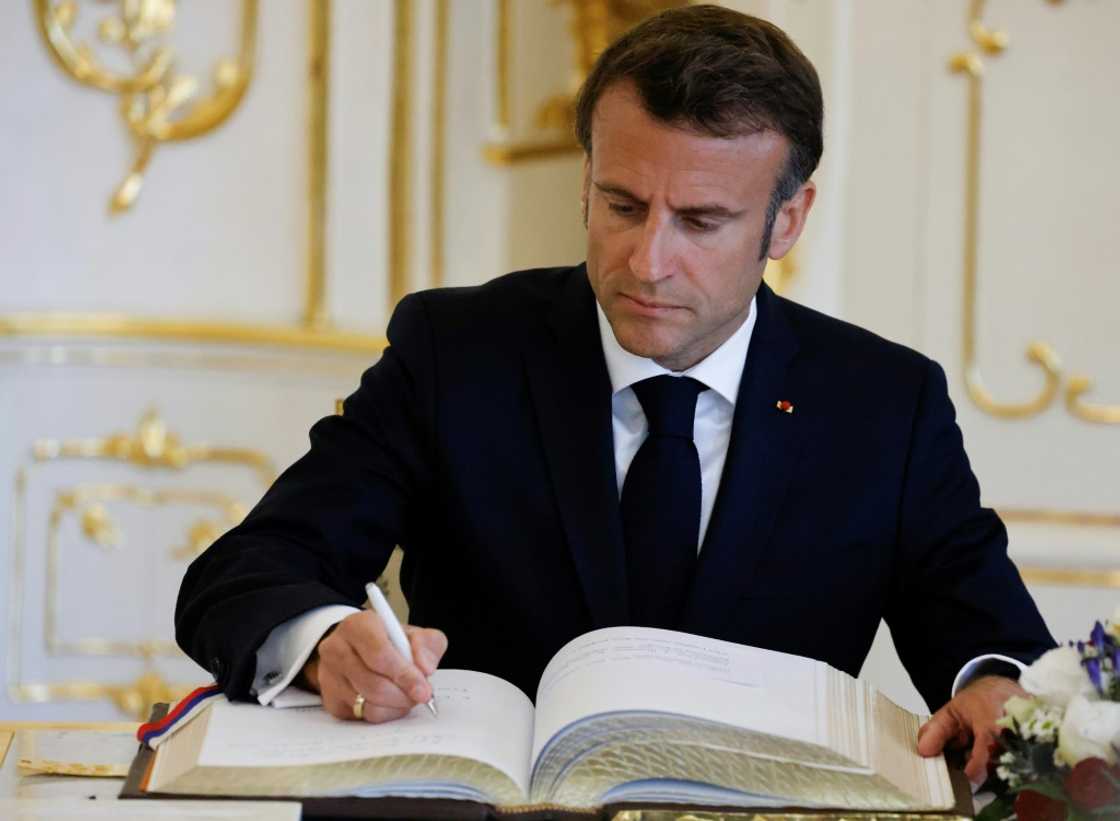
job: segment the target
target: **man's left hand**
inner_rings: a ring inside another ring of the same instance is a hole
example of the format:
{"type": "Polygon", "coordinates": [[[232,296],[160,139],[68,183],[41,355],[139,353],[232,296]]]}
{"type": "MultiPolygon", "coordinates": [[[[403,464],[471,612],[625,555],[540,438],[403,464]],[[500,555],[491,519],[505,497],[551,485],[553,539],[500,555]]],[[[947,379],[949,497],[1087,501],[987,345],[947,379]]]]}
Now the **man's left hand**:
{"type": "Polygon", "coordinates": [[[918,731],[918,753],[926,758],[941,754],[946,747],[964,748],[971,744],[972,748],[964,772],[975,785],[986,780],[989,746],[1000,730],[994,724],[1003,714],[1003,705],[1009,697],[1029,695],[1014,680],[1000,676],[981,676],[958,691],[955,696],[932,716],[918,731]]]}

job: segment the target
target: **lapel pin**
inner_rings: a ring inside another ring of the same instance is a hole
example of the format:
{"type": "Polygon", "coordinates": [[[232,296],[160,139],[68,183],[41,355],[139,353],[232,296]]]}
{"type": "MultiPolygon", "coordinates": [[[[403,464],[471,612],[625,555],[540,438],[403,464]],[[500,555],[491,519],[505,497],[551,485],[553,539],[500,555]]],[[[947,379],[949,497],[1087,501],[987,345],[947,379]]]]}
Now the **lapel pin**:
{"type": "Polygon", "coordinates": [[[779,400],[776,404],[777,409],[788,414],[792,414],[794,410],[794,405],[790,402],[786,400],[779,400]]]}

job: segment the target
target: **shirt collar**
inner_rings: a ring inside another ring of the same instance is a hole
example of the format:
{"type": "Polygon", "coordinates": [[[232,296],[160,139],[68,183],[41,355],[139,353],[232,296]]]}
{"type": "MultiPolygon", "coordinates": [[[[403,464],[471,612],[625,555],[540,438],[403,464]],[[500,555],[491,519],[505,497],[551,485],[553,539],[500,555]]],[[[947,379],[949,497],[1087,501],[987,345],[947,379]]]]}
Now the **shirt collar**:
{"type": "Polygon", "coordinates": [[[613,395],[646,378],[667,374],[692,377],[720,395],[734,407],[736,400],[750,342],[757,317],[756,300],[752,297],[748,316],[735,332],[716,349],[701,361],[683,372],[672,372],[650,359],[632,354],[621,347],[602,308],[596,303],[600,335],[613,395]]]}

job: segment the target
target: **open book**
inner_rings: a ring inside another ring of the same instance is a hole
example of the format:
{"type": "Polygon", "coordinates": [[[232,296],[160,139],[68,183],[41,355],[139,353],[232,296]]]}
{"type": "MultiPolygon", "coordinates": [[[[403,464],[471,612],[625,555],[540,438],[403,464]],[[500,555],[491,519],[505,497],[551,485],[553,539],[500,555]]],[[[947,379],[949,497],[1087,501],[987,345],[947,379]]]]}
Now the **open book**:
{"type": "Polygon", "coordinates": [[[571,641],[552,658],[539,683],[536,706],[515,686],[485,673],[441,669],[431,678],[440,715],[433,718],[422,705],[400,720],[381,725],[336,720],[319,707],[275,709],[220,700],[157,749],[144,788],[150,793],[237,796],[403,796],[473,800],[514,812],[544,805],[574,809],[628,802],[747,807],[790,806],[876,810],[944,810],[953,807],[953,791],[943,758],[923,759],[915,752],[919,718],[895,705],[866,684],[811,659],[663,630],[623,627],[598,630],[571,641]]]}

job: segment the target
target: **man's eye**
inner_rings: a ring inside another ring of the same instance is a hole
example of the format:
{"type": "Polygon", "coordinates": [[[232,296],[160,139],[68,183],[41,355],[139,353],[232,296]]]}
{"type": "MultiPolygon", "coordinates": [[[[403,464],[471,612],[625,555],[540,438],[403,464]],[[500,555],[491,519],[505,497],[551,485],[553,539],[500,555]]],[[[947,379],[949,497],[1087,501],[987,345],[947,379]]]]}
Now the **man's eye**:
{"type": "Polygon", "coordinates": [[[719,227],[719,223],[696,218],[686,218],[685,222],[688,228],[695,231],[704,233],[714,231],[719,227]]]}
{"type": "Polygon", "coordinates": [[[618,203],[613,202],[607,204],[611,212],[624,216],[630,216],[634,214],[636,210],[634,206],[630,204],[618,203]]]}

